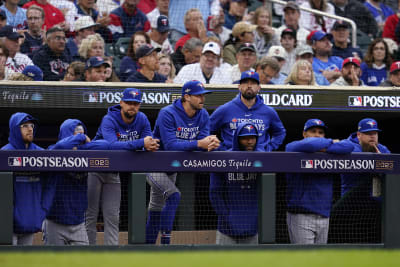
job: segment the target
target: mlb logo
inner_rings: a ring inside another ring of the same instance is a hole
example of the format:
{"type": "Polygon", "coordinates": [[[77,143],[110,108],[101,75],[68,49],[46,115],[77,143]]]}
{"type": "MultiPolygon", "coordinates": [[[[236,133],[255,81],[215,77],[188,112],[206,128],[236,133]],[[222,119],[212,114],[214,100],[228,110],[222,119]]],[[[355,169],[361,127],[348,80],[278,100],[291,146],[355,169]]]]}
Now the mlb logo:
{"type": "Polygon", "coordinates": [[[362,107],[363,106],[362,101],[362,97],[360,96],[349,96],[348,101],[348,106],[358,107],[362,107]]]}
{"type": "Polygon", "coordinates": [[[313,160],[301,160],[301,168],[312,169],[313,167],[313,160]]]}
{"type": "Polygon", "coordinates": [[[20,157],[8,157],[8,166],[13,167],[18,167],[22,166],[22,158],[20,157]]]}
{"type": "Polygon", "coordinates": [[[99,101],[99,94],[96,92],[88,92],[83,95],[83,102],[88,103],[98,103],[99,101]]]}

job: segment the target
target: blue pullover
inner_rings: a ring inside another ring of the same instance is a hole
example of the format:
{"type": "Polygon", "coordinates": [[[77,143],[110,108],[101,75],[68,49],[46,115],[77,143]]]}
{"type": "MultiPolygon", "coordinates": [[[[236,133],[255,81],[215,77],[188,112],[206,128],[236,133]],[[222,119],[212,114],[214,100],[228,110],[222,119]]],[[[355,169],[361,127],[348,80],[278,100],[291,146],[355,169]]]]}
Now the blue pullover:
{"type": "Polygon", "coordinates": [[[200,140],[210,135],[209,126],[209,115],[205,109],[198,110],[193,117],[189,117],[186,113],[182,105],[181,99],[177,99],[170,105],[161,109],[158,115],[153,133],[154,137],[160,139],[160,150],[183,151],[203,150],[197,146],[197,140],[200,140]]]}
{"type": "MultiPolygon", "coordinates": [[[[210,178],[210,190],[209,195],[211,203],[218,216],[218,223],[217,228],[219,232],[232,237],[245,237],[257,235],[258,230],[258,202],[257,183],[258,173],[211,173],[210,178]]],[[[241,123],[238,127],[234,134],[233,143],[234,147],[228,150],[233,151],[241,151],[237,136],[244,126],[249,125],[255,126],[254,124],[248,123],[241,123]]],[[[264,151],[263,147],[259,146],[257,141],[255,151],[264,151]]]]}
{"type": "MultiPolygon", "coordinates": [[[[38,172],[14,172],[13,176],[14,196],[14,203],[13,214],[14,222],[13,233],[20,234],[34,233],[41,230],[42,223],[51,206],[55,190],[54,181],[48,179],[48,177],[38,172]]],[[[19,112],[12,115],[9,122],[9,127],[10,131],[9,138],[9,143],[1,148],[3,150],[44,150],[32,142],[29,145],[27,149],[22,139],[20,125],[25,122],[30,121],[36,124],[36,119],[28,114],[19,112]]],[[[33,133],[36,134],[36,126],[33,133]]]]}
{"type": "Polygon", "coordinates": [[[264,146],[265,151],[269,151],[276,150],[282,143],[286,135],[286,131],[278,115],[274,109],[264,104],[261,96],[257,96],[255,104],[249,109],[241,100],[241,95],[239,92],[238,96],[231,101],[217,108],[210,117],[211,126],[210,127],[211,133],[216,133],[220,131],[220,135],[223,141],[219,150],[226,150],[232,147],[233,132],[237,129],[239,123],[251,123],[255,125],[259,133],[258,143],[262,146],[264,146]]]}
{"type": "MultiPolygon", "coordinates": [[[[308,173],[291,173],[286,175],[287,185],[287,204],[288,212],[295,213],[309,213],[321,215],[329,218],[331,210],[333,190],[333,180],[334,174],[308,173]]],[[[353,146],[346,141],[346,140],[335,143],[333,143],[332,139],[314,137],[310,137],[302,140],[292,142],[286,145],[286,152],[302,152],[311,153],[320,151],[325,148],[327,153],[340,154],[347,154],[353,152],[353,146]]]]}
{"type": "MultiPolygon", "coordinates": [[[[360,186],[359,190],[367,194],[367,196],[371,196],[372,192],[372,183],[371,185],[372,180],[367,178],[371,176],[367,173],[347,173],[341,175],[341,194],[342,196],[352,189],[360,186]]],[[[350,135],[346,141],[353,146],[354,149],[353,152],[363,152],[361,146],[357,137],[357,132],[350,135]]],[[[378,148],[380,152],[386,154],[391,153],[387,147],[381,144],[378,144],[378,148]]]]}

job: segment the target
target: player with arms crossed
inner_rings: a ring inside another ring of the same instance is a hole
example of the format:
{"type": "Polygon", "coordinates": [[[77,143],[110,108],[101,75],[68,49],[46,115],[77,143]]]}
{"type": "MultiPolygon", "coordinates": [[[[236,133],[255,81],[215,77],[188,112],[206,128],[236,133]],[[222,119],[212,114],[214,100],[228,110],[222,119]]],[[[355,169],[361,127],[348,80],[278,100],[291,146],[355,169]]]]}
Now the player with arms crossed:
{"type": "MultiPolygon", "coordinates": [[[[154,138],[160,138],[160,150],[179,151],[210,151],[218,148],[220,142],[216,136],[210,134],[209,129],[209,116],[207,111],[203,108],[205,99],[205,95],[212,92],[205,90],[204,85],[198,81],[188,81],[183,85],[182,92],[182,98],[175,100],[173,104],[161,109],[157,118],[154,130],[154,138]]],[[[177,173],[149,173],[147,176],[147,181],[151,187],[151,192],[149,206],[148,219],[146,227],[146,242],[150,244],[155,244],[159,232],[161,229],[161,244],[170,244],[171,232],[176,212],[180,199],[180,191],[175,185],[177,173]]]]}
{"type": "MultiPolygon", "coordinates": [[[[323,244],[327,243],[329,226],[329,220],[332,203],[333,189],[333,180],[334,174],[328,173],[292,173],[286,175],[287,185],[287,191],[286,195],[287,201],[287,222],[291,244],[323,244]]],[[[345,140],[341,141],[334,139],[325,138],[326,127],[324,122],[318,119],[309,119],[304,126],[303,135],[304,139],[292,142],[286,145],[286,152],[303,152],[307,153],[320,152],[325,152],[335,154],[347,154],[353,152],[353,146],[345,140]]]]}

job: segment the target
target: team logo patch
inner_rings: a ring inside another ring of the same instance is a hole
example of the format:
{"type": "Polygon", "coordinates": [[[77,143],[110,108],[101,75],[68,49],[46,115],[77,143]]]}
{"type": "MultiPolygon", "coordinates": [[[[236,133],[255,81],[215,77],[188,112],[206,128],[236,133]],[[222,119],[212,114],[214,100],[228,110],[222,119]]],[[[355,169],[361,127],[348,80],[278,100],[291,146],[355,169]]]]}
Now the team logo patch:
{"type": "Polygon", "coordinates": [[[13,167],[17,167],[22,166],[22,158],[20,157],[8,157],[8,166],[13,167]]]}
{"type": "Polygon", "coordinates": [[[301,168],[312,169],[314,164],[313,165],[313,160],[301,160],[301,168]]]}
{"type": "Polygon", "coordinates": [[[348,106],[360,107],[363,106],[362,99],[362,97],[360,96],[349,96],[348,99],[348,106]]]}

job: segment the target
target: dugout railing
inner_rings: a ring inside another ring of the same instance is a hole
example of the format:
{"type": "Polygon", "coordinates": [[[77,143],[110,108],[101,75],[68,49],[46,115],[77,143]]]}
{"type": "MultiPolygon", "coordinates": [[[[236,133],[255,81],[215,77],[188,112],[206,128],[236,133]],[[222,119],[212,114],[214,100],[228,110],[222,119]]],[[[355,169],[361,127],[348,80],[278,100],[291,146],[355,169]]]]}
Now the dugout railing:
{"type": "Polygon", "coordinates": [[[275,173],[317,172],[342,173],[354,172],[361,173],[385,173],[383,200],[383,243],[377,246],[389,248],[400,248],[400,231],[398,226],[400,222],[400,196],[398,192],[400,185],[400,154],[384,154],[356,153],[349,155],[331,155],[323,153],[250,152],[139,152],[117,151],[28,151],[16,150],[14,151],[0,151],[0,208],[2,215],[0,222],[0,244],[7,245],[11,244],[12,236],[13,183],[12,172],[17,171],[39,171],[43,172],[82,171],[118,171],[138,173],[131,176],[129,187],[129,227],[128,236],[129,244],[145,244],[146,202],[145,190],[146,182],[144,172],[182,172],[186,173],[203,172],[250,172],[265,173],[259,181],[259,244],[274,244],[275,236],[275,173]],[[66,165],[66,159],[72,164],[66,165]],[[302,164],[306,161],[313,164],[302,164]]]}

